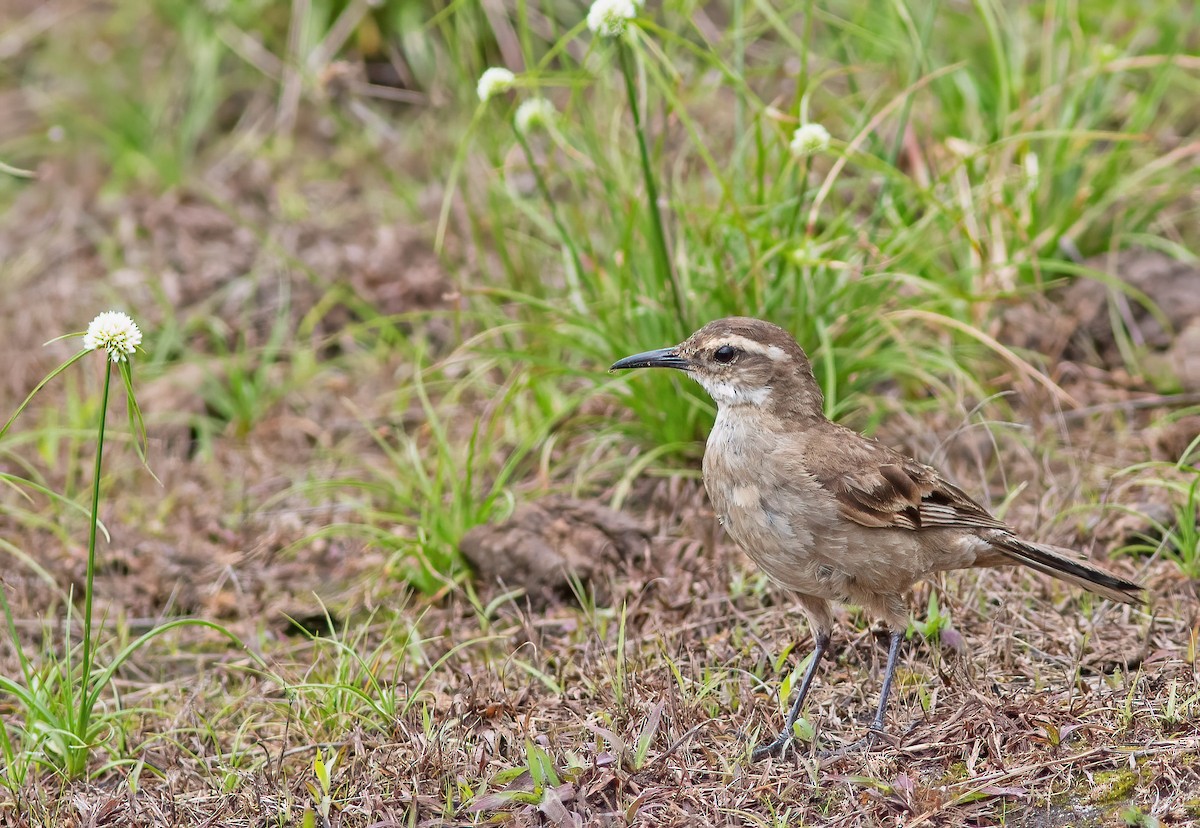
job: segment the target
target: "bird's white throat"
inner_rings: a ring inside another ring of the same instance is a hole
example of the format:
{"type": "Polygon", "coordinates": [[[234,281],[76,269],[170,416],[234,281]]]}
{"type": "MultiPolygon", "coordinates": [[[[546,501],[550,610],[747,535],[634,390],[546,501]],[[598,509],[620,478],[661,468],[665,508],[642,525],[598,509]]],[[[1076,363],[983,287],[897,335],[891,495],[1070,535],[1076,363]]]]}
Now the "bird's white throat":
{"type": "Polygon", "coordinates": [[[761,408],[771,396],[771,386],[749,387],[740,385],[726,381],[718,381],[692,374],[693,378],[698,382],[719,406],[731,406],[748,405],[761,408]]]}

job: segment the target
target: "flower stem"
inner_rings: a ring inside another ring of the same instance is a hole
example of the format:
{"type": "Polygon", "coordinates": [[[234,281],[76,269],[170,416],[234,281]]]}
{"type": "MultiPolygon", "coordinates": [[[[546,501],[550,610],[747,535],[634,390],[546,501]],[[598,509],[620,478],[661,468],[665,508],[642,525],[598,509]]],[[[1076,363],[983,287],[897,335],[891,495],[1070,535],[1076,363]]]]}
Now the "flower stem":
{"type": "Polygon", "coordinates": [[[83,673],[82,688],[76,736],[81,744],[73,746],[73,751],[81,751],[83,760],[82,768],[77,765],[79,754],[73,756],[69,769],[70,775],[77,775],[86,769],[86,759],[88,751],[88,737],[93,701],[90,690],[93,668],[92,630],[94,585],[99,499],[106,418],[113,367],[106,358],[105,363],[105,376],[98,430],[93,483],[84,601],[82,669],[83,673]]]}
{"type": "Polygon", "coordinates": [[[670,284],[680,332],[691,330],[685,310],[683,299],[672,269],[658,203],[658,195],[638,105],[633,69],[631,49],[622,37],[617,48],[637,138],[651,221],[652,239],[652,252],[659,281],[670,284]]]}
{"type": "MultiPolygon", "coordinates": [[[[812,156],[807,156],[803,159],[802,168],[797,175],[798,183],[798,191],[792,211],[784,230],[784,247],[776,264],[776,281],[782,279],[783,273],[787,260],[787,241],[795,235],[799,216],[807,196],[808,179],[811,172],[812,156]]],[[[811,238],[811,233],[806,229],[806,238],[811,238]]]]}
{"type": "Polygon", "coordinates": [[[513,130],[522,149],[534,178],[539,193],[545,202],[562,243],[570,254],[571,262],[574,272],[566,275],[572,305],[582,312],[586,312],[580,287],[580,281],[583,271],[582,263],[578,251],[570,234],[560,216],[557,207],[526,137],[520,129],[513,130]]]}

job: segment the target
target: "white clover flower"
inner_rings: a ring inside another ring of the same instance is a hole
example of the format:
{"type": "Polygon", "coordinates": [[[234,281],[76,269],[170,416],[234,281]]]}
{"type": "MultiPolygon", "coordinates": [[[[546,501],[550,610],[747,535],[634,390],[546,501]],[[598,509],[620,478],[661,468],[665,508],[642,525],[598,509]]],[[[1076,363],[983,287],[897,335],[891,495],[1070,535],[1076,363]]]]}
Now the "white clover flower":
{"type": "Polygon", "coordinates": [[[477,93],[480,100],[485,103],[493,96],[511,89],[515,81],[515,76],[510,70],[500,67],[492,67],[485,70],[480,77],[477,84],[477,93]]]}
{"type": "Polygon", "coordinates": [[[587,17],[587,26],[594,34],[607,38],[617,37],[624,33],[629,20],[635,18],[643,4],[645,0],[595,0],[590,7],[587,17]]]}
{"type": "Polygon", "coordinates": [[[127,355],[132,354],[142,339],[142,334],[132,319],[124,312],[106,311],[96,316],[89,325],[83,340],[84,350],[94,350],[102,348],[107,351],[113,362],[125,361],[127,355]]]}
{"type": "Polygon", "coordinates": [[[831,136],[827,129],[820,124],[812,123],[805,123],[796,129],[789,145],[792,155],[798,158],[809,156],[826,150],[830,146],[831,136]]]}
{"type": "Polygon", "coordinates": [[[522,102],[516,111],[514,121],[517,131],[523,135],[527,134],[532,130],[549,126],[558,114],[552,102],[544,98],[536,97],[522,102]]]}

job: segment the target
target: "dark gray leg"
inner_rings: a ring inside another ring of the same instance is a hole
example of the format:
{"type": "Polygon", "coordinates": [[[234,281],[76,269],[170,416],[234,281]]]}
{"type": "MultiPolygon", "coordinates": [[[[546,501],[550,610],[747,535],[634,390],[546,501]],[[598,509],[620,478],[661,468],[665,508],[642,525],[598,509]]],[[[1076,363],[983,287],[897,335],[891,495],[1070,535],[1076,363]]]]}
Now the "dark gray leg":
{"type": "Polygon", "coordinates": [[[783,730],[774,741],[756,746],[752,753],[752,760],[756,761],[782,752],[793,738],[794,726],[801,710],[822,657],[830,645],[831,637],[829,632],[817,632],[812,658],[788,715],[783,730]]]}
{"type": "Polygon", "coordinates": [[[885,715],[896,668],[897,668],[900,649],[904,634],[898,630],[891,630],[889,638],[889,654],[876,714],[866,735],[858,740],[846,746],[820,754],[822,758],[832,758],[839,757],[869,746],[886,734],[884,723],[885,715]]]}
{"type": "Polygon", "coordinates": [[[898,662],[898,658],[903,635],[900,630],[892,630],[890,634],[888,659],[880,697],[876,714],[871,726],[871,732],[882,735],[885,731],[884,724],[885,714],[890,692],[898,662]]]}

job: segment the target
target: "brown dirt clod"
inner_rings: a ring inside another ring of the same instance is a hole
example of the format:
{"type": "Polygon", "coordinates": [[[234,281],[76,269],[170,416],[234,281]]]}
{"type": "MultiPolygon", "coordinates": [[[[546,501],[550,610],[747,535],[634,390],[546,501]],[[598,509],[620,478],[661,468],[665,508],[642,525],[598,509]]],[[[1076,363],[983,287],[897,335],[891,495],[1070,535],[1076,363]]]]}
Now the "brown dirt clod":
{"type": "Polygon", "coordinates": [[[1039,307],[1037,303],[1024,303],[1005,314],[1005,330],[1000,337],[1007,343],[1038,352],[1053,362],[1063,358],[1086,365],[1097,365],[1112,370],[1125,368],[1125,356],[1113,323],[1118,318],[1130,342],[1144,360],[1140,368],[1159,385],[1177,386],[1182,391],[1200,390],[1200,361],[1194,358],[1200,339],[1200,268],[1153,250],[1131,249],[1093,257],[1082,262],[1084,266],[1109,275],[1112,279],[1088,278],[1074,279],[1066,288],[1047,294],[1048,305],[1039,307]]]}
{"type": "Polygon", "coordinates": [[[483,582],[524,588],[532,601],[544,603],[569,593],[571,575],[585,582],[597,577],[606,565],[646,554],[651,534],[629,515],[617,512],[599,503],[556,496],[520,506],[510,519],[500,524],[477,527],[466,533],[459,548],[483,582]]]}

